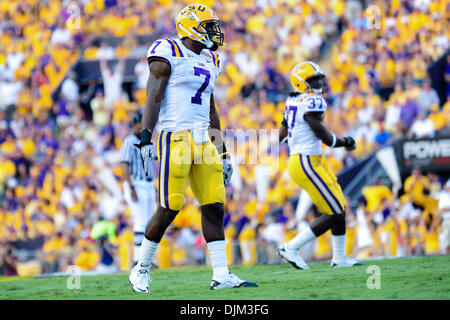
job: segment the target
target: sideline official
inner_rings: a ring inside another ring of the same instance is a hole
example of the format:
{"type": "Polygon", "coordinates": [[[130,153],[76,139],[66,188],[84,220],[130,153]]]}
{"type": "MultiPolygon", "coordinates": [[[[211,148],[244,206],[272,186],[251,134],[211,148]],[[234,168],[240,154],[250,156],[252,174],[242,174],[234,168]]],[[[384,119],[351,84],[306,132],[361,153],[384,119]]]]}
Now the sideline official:
{"type": "Polygon", "coordinates": [[[132,121],[133,133],[126,137],[121,147],[120,154],[120,159],[125,182],[123,185],[124,198],[132,213],[134,237],[134,250],[133,257],[135,265],[138,259],[140,247],[144,236],[145,228],[146,224],[150,219],[154,209],[155,200],[154,169],[154,163],[149,163],[149,173],[147,177],[144,171],[140,150],[133,145],[140,143],[140,136],[142,114],[138,110],[132,121]]]}

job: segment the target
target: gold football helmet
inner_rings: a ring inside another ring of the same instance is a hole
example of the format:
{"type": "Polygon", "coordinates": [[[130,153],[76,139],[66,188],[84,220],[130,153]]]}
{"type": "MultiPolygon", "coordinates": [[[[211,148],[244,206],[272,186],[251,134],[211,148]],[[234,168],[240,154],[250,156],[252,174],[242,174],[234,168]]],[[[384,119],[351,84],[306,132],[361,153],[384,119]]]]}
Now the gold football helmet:
{"type": "Polygon", "coordinates": [[[186,7],[177,15],[176,22],[176,27],[178,35],[180,39],[187,37],[203,44],[208,48],[216,51],[218,47],[223,45],[224,39],[224,35],[221,31],[220,26],[220,20],[210,8],[204,5],[198,4],[193,4],[186,7]]]}
{"type": "Polygon", "coordinates": [[[327,85],[327,82],[325,73],[321,71],[320,67],[316,63],[309,61],[305,61],[297,64],[292,70],[290,78],[294,91],[301,93],[310,92],[318,94],[324,93],[327,85]]]}

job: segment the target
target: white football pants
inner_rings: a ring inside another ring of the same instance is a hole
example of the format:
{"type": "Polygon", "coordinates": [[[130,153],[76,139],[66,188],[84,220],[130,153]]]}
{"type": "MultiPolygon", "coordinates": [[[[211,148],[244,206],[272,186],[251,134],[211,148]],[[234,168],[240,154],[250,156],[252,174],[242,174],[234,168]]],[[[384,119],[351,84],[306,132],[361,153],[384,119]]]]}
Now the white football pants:
{"type": "Polygon", "coordinates": [[[138,199],[136,202],[132,200],[130,186],[126,180],[124,183],[124,198],[131,211],[133,221],[134,241],[134,261],[136,262],[139,256],[139,251],[145,232],[145,228],[153,213],[156,197],[154,182],[140,181],[134,181],[133,183],[138,199]]]}

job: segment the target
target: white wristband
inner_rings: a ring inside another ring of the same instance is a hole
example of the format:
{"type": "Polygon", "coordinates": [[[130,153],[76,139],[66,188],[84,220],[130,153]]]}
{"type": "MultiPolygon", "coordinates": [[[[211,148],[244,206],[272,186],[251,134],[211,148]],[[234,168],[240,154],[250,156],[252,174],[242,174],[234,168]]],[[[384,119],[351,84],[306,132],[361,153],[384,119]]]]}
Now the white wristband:
{"type": "Polygon", "coordinates": [[[336,136],[333,132],[332,135],[333,139],[332,144],[330,147],[335,147],[337,140],[336,136]]]}

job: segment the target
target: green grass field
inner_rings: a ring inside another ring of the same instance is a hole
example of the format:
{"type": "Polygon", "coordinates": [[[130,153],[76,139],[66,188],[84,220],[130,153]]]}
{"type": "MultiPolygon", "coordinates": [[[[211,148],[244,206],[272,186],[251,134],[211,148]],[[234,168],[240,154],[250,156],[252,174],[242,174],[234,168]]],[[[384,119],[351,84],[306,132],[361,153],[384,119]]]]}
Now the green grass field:
{"type": "Polygon", "coordinates": [[[298,270],[287,264],[279,265],[231,266],[230,270],[242,278],[258,282],[259,288],[240,288],[216,291],[208,290],[212,272],[209,267],[184,267],[152,271],[151,294],[133,293],[128,282],[128,274],[100,275],[81,276],[81,289],[69,290],[66,285],[67,277],[41,278],[0,277],[0,299],[115,299],[120,300],[129,299],[212,300],[216,299],[255,300],[355,299],[450,299],[450,256],[432,257],[391,259],[364,261],[365,265],[351,268],[331,269],[328,262],[310,264],[311,270],[298,270]],[[366,271],[371,264],[380,267],[381,289],[368,289],[366,283],[371,274],[366,271]]]}

